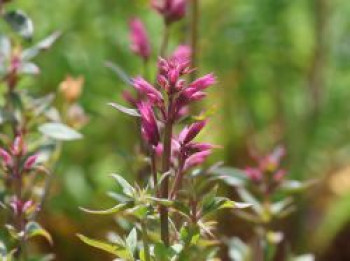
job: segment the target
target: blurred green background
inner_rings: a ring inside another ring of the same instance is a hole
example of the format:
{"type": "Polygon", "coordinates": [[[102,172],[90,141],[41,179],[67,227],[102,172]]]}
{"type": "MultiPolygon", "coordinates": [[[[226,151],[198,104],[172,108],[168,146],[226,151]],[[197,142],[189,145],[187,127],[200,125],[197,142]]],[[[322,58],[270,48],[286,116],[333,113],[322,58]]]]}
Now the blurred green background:
{"type": "MultiPolygon", "coordinates": [[[[210,108],[214,105],[216,109],[207,132],[203,136],[206,140],[224,146],[211,157],[211,162],[222,160],[228,165],[243,167],[250,163],[248,148],[252,146],[267,151],[277,144],[284,144],[289,152],[285,164],[292,178],[301,180],[315,178],[319,179],[317,185],[299,200],[299,209],[283,225],[296,253],[312,252],[317,254],[317,260],[350,260],[350,96],[350,1],[343,0],[200,0],[199,72],[204,73],[214,71],[218,76],[219,84],[211,90],[207,104],[200,104],[204,108],[210,108]]],[[[37,58],[43,73],[32,82],[32,91],[39,93],[54,92],[67,74],[85,77],[84,93],[80,102],[89,114],[90,122],[82,131],[85,136],[84,140],[65,144],[63,156],[58,167],[50,198],[41,217],[44,226],[52,233],[55,243],[53,249],[43,243],[40,247],[55,253],[58,260],[100,260],[109,258],[80,242],[75,235],[79,232],[94,237],[103,238],[109,230],[116,230],[117,226],[112,218],[88,216],[79,210],[77,206],[105,207],[110,205],[105,192],[114,186],[107,174],[113,172],[120,173],[130,180],[135,179],[135,169],[142,159],[134,158],[138,138],[136,126],[132,120],[108,107],[106,103],[110,101],[118,101],[122,103],[121,92],[128,87],[103,65],[107,59],[118,64],[131,75],[142,73],[142,62],[129,51],[128,18],[138,15],[145,22],[151,38],[154,62],[162,33],[162,20],[150,7],[147,0],[66,0],[32,1],[18,0],[15,5],[26,11],[34,19],[35,31],[34,42],[39,40],[56,30],[63,31],[63,36],[51,50],[37,58]]],[[[232,215],[225,213],[220,222],[221,232],[228,236],[239,235],[246,239],[251,231],[232,215]]],[[[184,19],[172,28],[171,50],[179,43],[187,42],[188,20],[184,19]]]]}

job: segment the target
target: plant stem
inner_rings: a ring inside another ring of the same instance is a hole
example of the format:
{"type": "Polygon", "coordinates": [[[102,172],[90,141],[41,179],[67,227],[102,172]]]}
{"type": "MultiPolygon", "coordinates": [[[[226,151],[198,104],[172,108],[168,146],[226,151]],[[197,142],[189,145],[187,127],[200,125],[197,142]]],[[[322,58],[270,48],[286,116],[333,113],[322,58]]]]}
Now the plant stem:
{"type": "MultiPolygon", "coordinates": [[[[198,0],[192,0],[191,19],[191,32],[190,30],[191,36],[190,34],[191,48],[192,54],[191,61],[191,65],[192,69],[197,67],[198,51],[198,36],[199,12],[199,4],[198,0]]],[[[197,71],[197,70],[194,70],[191,74],[190,78],[192,82],[196,77],[197,71]]]]}
{"type": "Polygon", "coordinates": [[[157,174],[156,157],[155,152],[155,148],[151,148],[151,156],[150,154],[151,160],[151,170],[153,177],[154,187],[156,192],[156,196],[159,197],[158,182],[157,174]]]}
{"type": "Polygon", "coordinates": [[[163,37],[159,53],[160,57],[165,57],[166,55],[167,50],[168,46],[170,31],[170,27],[169,25],[165,23],[163,37]]]}
{"type": "MultiPolygon", "coordinates": [[[[172,115],[173,107],[173,97],[169,94],[168,117],[165,127],[164,135],[164,139],[163,143],[164,149],[162,161],[162,170],[164,176],[168,172],[170,168],[171,156],[171,144],[173,124],[173,119],[172,115]]],[[[168,208],[164,206],[160,206],[161,232],[161,239],[167,247],[169,244],[169,237],[168,214],[168,208]]],[[[161,197],[168,200],[169,194],[169,174],[164,179],[161,185],[161,197]]]]}
{"type": "Polygon", "coordinates": [[[145,261],[151,261],[150,254],[150,250],[149,246],[148,239],[147,227],[144,221],[141,221],[142,237],[144,248],[145,257],[145,261]]]}
{"type": "Polygon", "coordinates": [[[176,194],[179,189],[180,189],[183,177],[183,160],[181,157],[179,164],[178,172],[177,172],[174,183],[173,187],[171,191],[170,196],[171,199],[175,199],[176,198],[176,194]]]}

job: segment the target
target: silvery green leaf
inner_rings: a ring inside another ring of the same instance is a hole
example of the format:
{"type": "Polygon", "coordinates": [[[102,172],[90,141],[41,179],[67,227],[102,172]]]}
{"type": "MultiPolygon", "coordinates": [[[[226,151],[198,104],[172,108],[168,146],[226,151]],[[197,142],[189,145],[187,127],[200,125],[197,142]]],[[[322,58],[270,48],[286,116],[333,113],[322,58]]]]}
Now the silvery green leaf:
{"type": "Polygon", "coordinates": [[[1,34],[0,37],[0,59],[2,62],[3,64],[3,61],[9,59],[9,58],[11,55],[11,44],[10,39],[6,36],[1,34]]]}
{"type": "Polygon", "coordinates": [[[24,50],[21,54],[21,59],[24,60],[30,60],[36,56],[42,51],[49,49],[56,40],[60,37],[61,33],[59,32],[55,32],[34,46],[30,48],[24,50]]]}
{"type": "Polygon", "coordinates": [[[217,178],[224,181],[228,185],[236,187],[237,186],[241,186],[245,185],[246,181],[247,181],[247,177],[243,171],[239,169],[228,167],[220,167],[212,170],[212,173],[218,175],[218,177],[217,178]]]}
{"type": "Polygon", "coordinates": [[[245,188],[241,187],[237,189],[237,192],[243,201],[247,203],[251,204],[251,207],[257,212],[255,213],[261,214],[263,211],[263,209],[261,205],[257,199],[249,192],[245,189],[245,188]]]}
{"type": "Polygon", "coordinates": [[[119,104],[115,103],[109,103],[107,104],[118,110],[122,112],[131,116],[137,117],[141,117],[141,116],[138,111],[138,110],[130,108],[128,108],[119,104]]]}
{"type": "Polygon", "coordinates": [[[135,190],[124,178],[117,174],[111,174],[111,177],[113,177],[121,187],[124,194],[130,197],[133,197],[135,193],[135,190]]]}
{"type": "Polygon", "coordinates": [[[78,132],[65,124],[56,122],[57,123],[46,123],[39,126],[39,131],[45,135],[53,139],[64,141],[69,141],[81,139],[84,136],[78,132]]]}
{"type": "Polygon", "coordinates": [[[118,65],[109,61],[106,61],[105,64],[105,66],[113,71],[124,83],[128,85],[132,85],[130,78],[124,70],[118,65]]]}
{"type": "Polygon", "coordinates": [[[40,69],[36,64],[29,62],[25,62],[27,63],[22,63],[19,68],[19,73],[32,75],[36,75],[40,73],[40,69]]]}
{"type": "Polygon", "coordinates": [[[10,26],[13,30],[26,39],[31,39],[34,31],[34,28],[32,20],[22,11],[20,10],[16,10],[14,11],[10,11],[6,13],[5,13],[4,17],[6,21],[10,26]]]}
{"type": "Polygon", "coordinates": [[[137,233],[136,228],[133,228],[126,239],[126,244],[131,254],[133,254],[135,252],[137,245],[137,233]]]}

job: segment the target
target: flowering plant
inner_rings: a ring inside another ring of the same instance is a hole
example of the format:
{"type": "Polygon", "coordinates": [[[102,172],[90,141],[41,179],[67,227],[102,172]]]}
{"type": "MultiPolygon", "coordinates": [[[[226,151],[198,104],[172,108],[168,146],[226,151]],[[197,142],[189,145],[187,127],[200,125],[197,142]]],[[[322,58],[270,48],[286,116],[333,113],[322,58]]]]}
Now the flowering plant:
{"type": "MultiPolygon", "coordinates": [[[[83,208],[83,210],[91,214],[116,214],[130,218],[129,224],[130,232],[125,239],[115,234],[109,238],[109,242],[100,241],[79,235],[82,240],[89,245],[106,251],[123,260],[207,260],[216,256],[217,242],[214,231],[216,222],[213,218],[218,210],[226,208],[244,208],[249,204],[238,203],[217,195],[217,187],[209,178],[210,171],[201,165],[217,146],[207,143],[196,141],[197,137],[207,124],[208,119],[192,120],[189,109],[190,105],[206,97],[205,90],[216,83],[216,77],[211,73],[191,81],[186,80],[195,71],[191,66],[191,51],[188,46],[180,45],[171,56],[164,56],[167,47],[163,43],[157,63],[157,73],[155,81],[151,81],[144,76],[139,76],[129,79],[117,66],[109,64],[124,80],[127,84],[133,86],[137,93],[135,97],[129,92],[123,94],[126,99],[134,108],[130,108],[114,103],[109,103],[117,110],[137,118],[144,150],[150,164],[149,175],[142,183],[132,185],[120,175],[112,174],[119,187],[118,193],[112,192],[108,194],[118,202],[114,207],[106,210],[91,210],[83,208]],[[179,128],[186,122],[185,127],[179,128]],[[138,244],[138,237],[142,243],[138,244]]],[[[135,18],[130,22],[131,32],[131,50],[141,58],[146,64],[149,60],[151,49],[145,29],[140,20],[135,18]]],[[[171,1],[152,1],[152,5],[163,17],[167,27],[185,15],[186,1],[171,1]]]]}
{"type": "Polygon", "coordinates": [[[219,167],[213,171],[219,179],[236,188],[238,195],[243,201],[251,204],[251,208],[244,210],[238,210],[235,212],[237,216],[251,223],[254,230],[255,237],[250,240],[249,244],[246,244],[237,237],[232,238],[228,243],[230,257],[234,260],[275,260],[277,255],[282,255],[285,260],[299,260],[298,258],[305,260],[314,260],[312,255],[305,255],[296,257],[286,250],[282,251],[282,244],[286,243],[284,233],[278,229],[277,221],[289,216],[295,209],[292,194],[303,191],[308,188],[313,182],[310,181],[302,183],[298,181],[286,179],[286,170],[281,167],[281,161],[285,154],[285,149],[282,147],[277,147],[269,154],[262,157],[256,154],[252,155],[258,166],[248,167],[242,170],[226,167],[219,167]]]}
{"type": "Polygon", "coordinates": [[[6,11],[6,4],[11,1],[0,1],[0,7],[4,20],[19,35],[14,35],[10,32],[11,37],[4,34],[0,34],[0,69],[1,85],[0,120],[0,203],[1,226],[7,229],[0,234],[0,260],[28,260],[30,254],[27,244],[32,237],[43,236],[52,244],[51,236],[37,221],[41,209],[48,194],[53,175],[54,167],[59,157],[62,141],[80,139],[82,135],[72,127],[64,123],[69,121],[79,123],[72,119],[73,114],[68,112],[74,106],[78,106],[75,100],[64,105],[69,109],[60,114],[54,103],[55,94],[50,94],[39,98],[32,95],[24,79],[29,76],[34,76],[40,73],[39,67],[32,61],[41,51],[49,49],[61,34],[56,32],[32,47],[23,50],[20,41],[32,38],[34,28],[31,19],[22,11],[6,11]]]}

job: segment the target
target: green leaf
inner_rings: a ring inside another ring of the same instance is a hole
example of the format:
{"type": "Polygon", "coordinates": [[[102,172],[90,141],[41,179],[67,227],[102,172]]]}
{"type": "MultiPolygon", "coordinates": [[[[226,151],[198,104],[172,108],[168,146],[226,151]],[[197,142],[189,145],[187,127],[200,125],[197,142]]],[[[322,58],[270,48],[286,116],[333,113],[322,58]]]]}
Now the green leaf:
{"type": "Polygon", "coordinates": [[[39,67],[35,64],[30,62],[25,62],[27,63],[23,63],[20,65],[19,72],[23,74],[36,75],[40,73],[40,71],[39,67]]]}
{"type": "Polygon", "coordinates": [[[248,180],[246,175],[242,170],[234,168],[228,167],[222,167],[220,168],[214,168],[216,169],[212,170],[212,173],[218,175],[218,177],[219,179],[224,181],[227,184],[234,187],[241,186],[245,185],[247,181],[248,180]]]}
{"type": "Polygon", "coordinates": [[[174,205],[174,201],[162,198],[150,197],[147,198],[154,202],[158,204],[163,206],[170,207],[174,205]]]}
{"type": "Polygon", "coordinates": [[[138,111],[138,110],[130,108],[128,108],[119,104],[115,103],[109,103],[107,104],[118,110],[119,111],[131,116],[137,117],[141,117],[141,116],[138,111]]]}
{"type": "Polygon", "coordinates": [[[128,85],[132,85],[130,78],[124,70],[118,65],[109,61],[106,61],[105,64],[105,66],[113,71],[124,83],[128,85]]]}
{"type": "Polygon", "coordinates": [[[51,235],[45,230],[45,229],[41,227],[41,225],[35,222],[28,222],[25,228],[25,234],[26,234],[28,238],[39,236],[44,237],[52,246],[53,242],[51,235]]]}
{"type": "Polygon", "coordinates": [[[263,209],[261,205],[257,199],[248,191],[245,188],[241,187],[237,189],[237,192],[243,201],[247,203],[251,204],[252,208],[254,209],[256,213],[260,214],[263,213],[263,209]]]}
{"type": "Polygon", "coordinates": [[[123,211],[129,208],[133,205],[133,202],[127,202],[129,203],[125,203],[119,204],[111,208],[104,210],[92,210],[84,208],[79,208],[83,211],[87,213],[99,215],[106,215],[115,214],[119,212],[123,211]]]}
{"type": "Polygon", "coordinates": [[[39,126],[39,131],[45,135],[53,139],[64,141],[69,141],[81,139],[83,137],[80,133],[68,126],[64,124],[56,122],[57,123],[46,123],[39,126]]]}
{"type": "Polygon", "coordinates": [[[98,240],[92,239],[80,234],[76,235],[86,244],[93,247],[104,251],[114,255],[121,258],[125,258],[125,259],[129,260],[129,255],[128,255],[126,250],[119,246],[106,242],[105,242],[98,240]]]}
{"type": "Polygon", "coordinates": [[[7,249],[5,245],[1,240],[0,242],[0,255],[2,258],[6,257],[7,253],[7,249]]]}
{"type": "Polygon", "coordinates": [[[134,255],[132,254],[136,251],[137,243],[137,233],[136,228],[133,228],[126,239],[126,245],[131,254],[134,255]]]}
{"type": "Polygon", "coordinates": [[[60,37],[61,33],[59,32],[55,32],[34,46],[30,48],[24,50],[21,54],[21,56],[22,60],[26,60],[26,61],[30,60],[36,56],[42,51],[49,49],[56,40],[60,37]]]}
{"type": "Polygon", "coordinates": [[[111,177],[114,178],[121,187],[124,194],[130,197],[133,197],[135,193],[135,189],[122,177],[120,175],[116,174],[112,173],[114,174],[111,174],[111,177]]]}
{"type": "Polygon", "coordinates": [[[14,10],[16,11],[12,11],[5,13],[4,17],[6,21],[14,31],[26,39],[31,39],[34,31],[34,28],[32,20],[22,11],[20,10],[14,10]]]}
{"type": "Polygon", "coordinates": [[[174,249],[166,247],[163,243],[156,243],[154,247],[154,253],[157,261],[173,260],[171,259],[175,254],[176,256],[176,251],[175,253],[174,249]]]}

